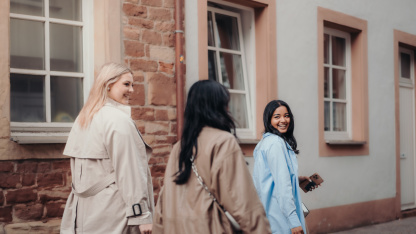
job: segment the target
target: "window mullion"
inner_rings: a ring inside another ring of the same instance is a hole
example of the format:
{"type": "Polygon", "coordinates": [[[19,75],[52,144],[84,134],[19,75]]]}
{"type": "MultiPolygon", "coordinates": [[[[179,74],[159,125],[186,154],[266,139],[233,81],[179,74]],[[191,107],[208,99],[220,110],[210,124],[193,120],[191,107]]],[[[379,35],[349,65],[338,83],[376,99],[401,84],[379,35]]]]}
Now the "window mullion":
{"type": "Polygon", "coordinates": [[[332,60],[332,35],[329,34],[329,38],[328,47],[329,45],[328,52],[329,56],[328,60],[328,64],[330,64],[328,74],[329,78],[328,76],[329,96],[329,113],[330,111],[329,117],[329,121],[330,127],[329,132],[333,132],[333,121],[334,117],[333,108],[333,102],[332,97],[333,93],[332,80],[333,67],[332,60]]]}
{"type": "Polygon", "coordinates": [[[47,0],[43,3],[45,3],[45,52],[45,68],[46,72],[45,81],[45,100],[46,118],[46,122],[49,123],[51,122],[51,106],[50,75],[50,31],[49,10],[49,0],[47,0]]]}
{"type": "Polygon", "coordinates": [[[217,31],[216,16],[214,12],[212,12],[212,18],[214,30],[214,35],[215,49],[215,53],[217,65],[218,77],[219,78],[218,82],[222,84],[223,84],[221,68],[221,64],[219,50],[217,38],[219,38],[219,35],[217,35],[217,31]]]}
{"type": "Polygon", "coordinates": [[[239,38],[241,58],[243,73],[243,77],[245,93],[245,98],[247,110],[248,126],[249,129],[251,129],[253,120],[250,99],[251,101],[249,90],[249,89],[246,66],[246,60],[244,48],[244,44],[242,32],[242,28],[240,16],[238,14],[237,19],[239,38]]]}

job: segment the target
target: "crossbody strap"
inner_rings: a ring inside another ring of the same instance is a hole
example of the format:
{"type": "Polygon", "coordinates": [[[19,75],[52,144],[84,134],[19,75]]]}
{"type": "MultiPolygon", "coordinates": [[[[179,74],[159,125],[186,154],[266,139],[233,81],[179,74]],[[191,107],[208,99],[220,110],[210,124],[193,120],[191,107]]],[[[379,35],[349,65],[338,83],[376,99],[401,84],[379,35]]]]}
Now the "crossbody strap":
{"type": "Polygon", "coordinates": [[[215,197],[208,188],[207,186],[202,179],[202,178],[198,173],[196,166],[194,163],[194,160],[195,156],[193,155],[190,160],[192,164],[192,169],[196,176],[198,181],[201,185],[207,192],[212,199],[221,209],[225,214],[228,219],[235,230],[241,230],[241,228],[237,221],[233,218],[229,212],[219,203],[215,197]]]}

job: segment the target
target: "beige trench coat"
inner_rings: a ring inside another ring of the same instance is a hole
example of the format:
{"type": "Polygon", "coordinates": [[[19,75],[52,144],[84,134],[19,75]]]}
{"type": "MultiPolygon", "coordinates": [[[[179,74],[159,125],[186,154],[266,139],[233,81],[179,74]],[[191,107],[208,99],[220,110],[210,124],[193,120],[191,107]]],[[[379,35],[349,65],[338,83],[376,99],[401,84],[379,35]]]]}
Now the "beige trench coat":
{"type": "Polygon", "coordinates": [[[81,130],[76,120],[69,136],[63,154],[71,157],[71,166],[73,189],[68,198],[61,224],[61,233],[139,233],[138,225],[152,223],[152,217],[154,204],[152,180],[148,164],[151,151],[142,138],[130,116],[130,107],[121,104],[109,99],[105,105],[96,113],[87,129],[81,130]],[[103,189],[93,196],[85,196],[81,193],[86,190],[91,191],[91,187],[101,182],[103,189]],[[143,212],[140,216],[137,204],[133,212],[133,205],[139,203],[143,212]]]}
{"type": "MultiPolygon", "coordinates": [[[[250,174],[240,148],[234,136],[228,132],[209,127],[205,127],[201,132],[198,138],[198,154],[195,161],[198,172],[211,192],[240,225],[244,233],[255,233],[264,234],[271,233],[270,227],[263,206],[258,197],[250,174]]],[[[212,233],[218,234],[225,233],[232,233],[231,227],[227,219],[199,183],[193,171],[187,183],[183,185],[177,185],[173,182],[175,174],[178,170],[178,160],[180,149],[180,141],[174,147],[170,155],[165,174],[164,185],[155,209],[153,229],[153,234],[163,233],[168,234],[199,233],[197,234],[212,233]]]]}

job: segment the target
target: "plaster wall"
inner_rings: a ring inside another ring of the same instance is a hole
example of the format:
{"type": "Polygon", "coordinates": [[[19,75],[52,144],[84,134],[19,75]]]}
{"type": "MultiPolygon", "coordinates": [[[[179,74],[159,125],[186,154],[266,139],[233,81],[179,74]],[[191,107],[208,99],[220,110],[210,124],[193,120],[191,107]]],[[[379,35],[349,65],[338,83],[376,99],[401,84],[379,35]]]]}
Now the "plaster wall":
{"type": "Polygon", "coordinates": [[[395,119],[394,108],[395,104],[394,93],[394,48],[393,33],[396,29],[412,34],[416,34],[416,27],[410,22],[415,22],[416,2],[410,0],[397,2],[385,0],[353,1],[283,1],[277,1],[277,48],[278,98],[287,101],[291,107],[296,121],[295,135],[301,152],[298,158],[300,175],[308,175],[318,172],[325,180],[323,186],[311,193],[303,194],[303,199],[310,209],[315,209],[396,197],[396,178],[395,119]],[[368,71],[369,133],[369,155],[356,156],[320,157],[318,145],[318,97],[317,44],[317,10],[318,6],[359,18],[368,22],[368,71]]]}

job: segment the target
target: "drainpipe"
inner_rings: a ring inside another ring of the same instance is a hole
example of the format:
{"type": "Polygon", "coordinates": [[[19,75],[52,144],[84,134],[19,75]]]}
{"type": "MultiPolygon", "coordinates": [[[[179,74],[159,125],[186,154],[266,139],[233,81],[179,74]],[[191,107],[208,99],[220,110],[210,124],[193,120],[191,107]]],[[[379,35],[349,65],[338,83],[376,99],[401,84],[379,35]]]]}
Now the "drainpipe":
{"type": "Polygon", "coordinates": [[[184,106],[184,97],[183,68],[184,59],[183,52],[183,36],[184,32],[182,29],[182,6],[183,8],[182,0],[175,0],[175,67],[176,89],[177,125],[177,140],[181,139],[182,132],[184,119],[183,120],[184,106]]]}

